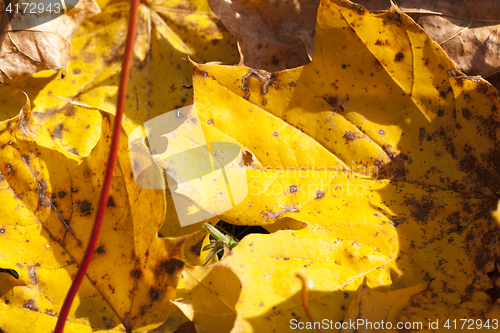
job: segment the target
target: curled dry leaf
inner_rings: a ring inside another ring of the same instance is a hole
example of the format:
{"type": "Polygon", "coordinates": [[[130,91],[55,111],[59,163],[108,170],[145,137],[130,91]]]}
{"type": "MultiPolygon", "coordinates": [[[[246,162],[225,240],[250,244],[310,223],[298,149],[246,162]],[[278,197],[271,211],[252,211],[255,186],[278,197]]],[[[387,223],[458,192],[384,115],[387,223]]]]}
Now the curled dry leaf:
{"type": "Polygon", "coordinates": [[[311,32],[314,28],[319,0],[305,0],[283,1],[276,0],[268,1],[247,1],[235,0],[231,1],[219,0],[209,0],[210,7],[220,18],[229,31],[238,38],[241,59],[240,63],[253,68],[274,71],[297,67],[309,63],[309,58],[305,43],[309,43],[311,32]]]}
{"type": "MultiPolygon", "coordinates": [[[[483,77],[488,77],[500,70],[500,13],[497,0],[446,0],[434,1],[412,0],[399,0],[395,2],[400,9],[412,17],[416,22],[420,24],[430,37],[440,45],[454,62],[459,70],[470,75],[479,75],[483,77]]],[[[390,0],[357,0],[369,10],[383,11],[389,10],[391,6],[390,0]]]]}
{"type": "MultiPolygon", "coordinates": [[[[252,69],[241,66],[194,65],[194,104],[208,141],[237,143],[253,167],[247,167],[248,196],[236,207],[220,215],[222,220],[235,224],[272,226],[272,235],[247,235],[232,252],[215,266],[232,270],[241,283],[241,294],[235,306],[236,318],[232,332],[287,332],[292,320],[307,321],[300,298],[301,285],[294,275],[302,268],[312,282],[308,307],[314,317],[338,322],[346,318],[349,306],[364,278],[368,287],[393,295],[406,295],[391,317],[401,321],[422,322],[424,330],[428,328],[428,320],[445,319],[460,314],[462,318],[489,318],[497,312],[498,294],[489,291],[496,287],[493,277],[500,255],[500,228],[491,213],[497,205],[500,187],[500,105],[498,91],[484,80],[462,76],[442,49],[409,16],[397,11],[375,15],[352,2],[323,0],[318,12],[313,60],[309,65],[264,76],[250,75],[252,69]],[[429,285],[410,300],[409,293],[425,283],[429,285]]],[[[207,331],[218,322],[214,312],[209,314],[194,294],[194,289],[185,299],[191,306],[182,308],[186,315],[195,308],[203,309],[203,320],[192,319],[207,331]]],[[[214,295],[226,291],[223,278],[209,281],[214,295]]],[[[207,285],[207,281],[200,277],[200,284],[207,285]]]]}
{"type": "MultiPolygon", "coordinates": [[[[0,330],[7,332],[47,332],[53,329],[66,294],[71,284],[88,242],[97,207],[111,142],[113,115],[91,110],[99,116],[91,125],[98,128],[99,138],[86,156],[78,156],[61,149],[33,119],[28,100],[19,116],[0,123],[0,198],[2,219],[0,223],[0,268],[15,269],[20,276],[19,281],[0,273],[0,330]]],[[[186,236],[175,238],[158,238],[157,232],[165,217],[165,191],[142,189],[135,184],[129,155],[126,134],[121,135],[118,156],[101,234],[92,261],[70,312],[66,332],[88,332],[114,329],[120,331],[142,331],[155,328],[167,319],[179,277],[183,268],[182,253],[186,236]]],[[[86,128],[87,118],[76,123],[86,128]]]]}
{"type": "Polygon", "coordinates": [[[67,69],[70,61],[71,45],[72,39],[81,22],[88,17],[100,12],[99,5],[93,0],[80,0],[75,7],[66,4],[67,12],[65,13],[61,3],[53,3],[45,1],[32,1],[28,2],[19,0],[9,1],[1,0],[0,5],[0,15],[2,19],[0,23],[0,82],[4,83],[26,79],[39,71],[51,69],[67,69]],[[55,6],[48,11],[48,4],[55,6]],[[38,13],[39,9],[44,9],[42,13],[38,13]]]}

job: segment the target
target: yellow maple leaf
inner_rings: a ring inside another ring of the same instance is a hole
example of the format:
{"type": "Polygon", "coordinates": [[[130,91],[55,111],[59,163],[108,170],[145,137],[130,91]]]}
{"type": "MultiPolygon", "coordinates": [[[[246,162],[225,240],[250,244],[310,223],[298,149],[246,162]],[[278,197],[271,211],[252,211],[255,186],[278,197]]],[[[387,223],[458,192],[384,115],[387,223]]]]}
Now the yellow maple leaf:
{"type": "MultiPolygon", "coordinates": [[[[87,156],[76,156],[60,148],[34,121],[28,100],[19,116],[0,123],[0,195],[2,219],[0,223],[0,267],[15,270],[19,275],[19,281],[6,274],[0,274],[1,295],[0,310],[0,328],[5,331],[28,332],[43,332],[52,330],[65,297],[88,242],[97,207],[111,140],[113,116],[105,112],[91,111],[99,115],[99,139],[87,156]]],[[[70,313],[67,332],[112,330],[143,331],[157,327],[167,319],[179,277],[183,267],[182,255],[185,238],[158,238],[157,233],[165,214],[165,191],[142,189],[135,184],[127,148],[127,137],[123,134],[120,144],[117,163],[101,234],[94,256],[70,313]]]]}
{"type": "MultiPolygon", "coordinates": [[[[484,319],[497,311],[494,300],[485,292],[495,285],[487,273],[494,272],[499,253],[499,227],[490,213],[497,204],[500,185],[500,124],[498,92],[484,80],[462,76],[448,57],[409,17],[398,11],[375,15],[348,1],[323,0],[318,13],[313,62],[303,67],[271,74],[242,67],[194,64],[194,104],[208,142],[230,142],[239,145],[246,159],[249,194],[240,204],[219,216],[225,221],[235,224],[264,226],[274,232],[269,235],[248,235],[217,267],[229,268],[241,281],[241,293],[234,307],[236,318],[232,332],[259,332],[288,331],[293,320],[307,322],[299,294],[301,287],[294,274],[303,268],[311,281],[310,308],[315,318],[338,322],[344,319],[354,293],[365,278],[367,286],[395,296],[397,292],[429,282],[429,288],[390,317],[409,322],[421,322],[426,330],[430,320],[463,317],[484,319]]],[[[189,318],[189,313],[200,331],[208,331],[217,324],[217,314],[202,307],[194,287],[181,308],[189,318]],[[203,309],[203,321],[196,318],[196,308],[203,309]]],[[[226,295],[226,283],[222,277],[209,285],[212,295],[226,295]]],[[[199,284],[207,286],[202,277],[199,284]]]]}

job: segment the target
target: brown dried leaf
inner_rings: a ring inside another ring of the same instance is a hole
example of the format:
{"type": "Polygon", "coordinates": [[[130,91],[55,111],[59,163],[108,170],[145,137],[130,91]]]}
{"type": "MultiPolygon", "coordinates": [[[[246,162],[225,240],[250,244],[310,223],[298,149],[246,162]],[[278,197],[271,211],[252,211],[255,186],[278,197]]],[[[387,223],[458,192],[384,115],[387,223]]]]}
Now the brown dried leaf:
{"type": "Polygon", "coordinates": [[[274,0],[268,1],[246,1],[236,0],[229,2],[222,0],[208,0],[211,8],[220,18],[229,31],[238,38],[241,59],[240,63],[252,68],[276,71],[296,67],[307,64],[310,60],[302,37],[310,35],[314,28],[316,21],[316,16],[319,0],[305,0],[283,1],[274,0]]]}
{"type": "MultiPolygon", "coordinates": [[[[231,32],[238,37],[242,61],[246,66],[273,71],[300,66],[309,62],[305,50],[311,56],[312,50],[310,38],[315,22],[315,15],[319,1],[298,1],[279,2],[275,0],[271,2],[248,1],[243,3],[239,0],[228,3],[222,0],[209,0],[210,5],[231,32]]],[[[429,36],[440,45],[454,62],[459,70],[469,75],[477,75],[488,77],[500,71],[500,37],[499,33],[500,13],[496,8],[496,0],[446,0],[436,1],[410,0],[393,0],[395,4],[422,26],[429,36]]],[[[391,7],[391,0],[357,0],[370,11],[388,11],[391,7]]]]}
{"type": "MultiPolygon", "coordinates": [[[[403,11],[412,17],[416,22],[420,24],[429,36],[441,46],[447,54],[455,63],[459,70],[470,75],[479,75],[483,77],[491,76],[500,70],[500,31],[500,11],[498,11],[498,0],[447,0],[433,1],[411,0],[397,0],[393,2],[403,11]]],[[[370,11],[387,11],[391,5],[390,0],[357,0],[370,11]]]]}
{"type": "MultiPolygon", "coordinates": [[[[0,82],[5,83],[24,79],[42,70],[55,69],[66,69],[69,65],[72,38],[81,23],[84,19],[100,12],[100,8],[94,0],[82,0],[73,8],[63,15],[46,11],[41,14],[30,14],[31,6],[27,7],[27,12],[9,18],[17,9],[24,10],[22,2],[18,0],[14,0],[7,6],[11,9],[6,11],[5,0],[0,0],[0,13],[2,19],[0,23],[0,82]]],[[[49,5],[47,1],[38,0],[29,2],[45,8],[49,5]]]]}

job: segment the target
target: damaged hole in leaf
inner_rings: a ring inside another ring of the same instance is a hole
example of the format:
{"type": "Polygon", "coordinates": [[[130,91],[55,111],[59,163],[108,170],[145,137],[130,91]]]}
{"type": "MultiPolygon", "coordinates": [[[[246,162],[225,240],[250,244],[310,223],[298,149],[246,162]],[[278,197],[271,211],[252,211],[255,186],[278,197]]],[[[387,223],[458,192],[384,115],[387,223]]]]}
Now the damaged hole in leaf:
{"type": "Polygon", "coordinates": [[[0,268],[0,273],[6,273],[10,275],[16,279],[19,279],[19,275],[17,271],[13,269],[8,269],[0,268]]]}
{"type": "MultiPolygon", "coordinates": [[[[215,227],[210,224],[206,223],[202,227],[209,235],[210,243],[201,249],[201,251],[209,251],[204,260],[204,265],[206,265],[216,256],[220,261],[224,256],[228,255],[233,248],[239,245],[239,241],[235,239],[235,237],[227,232],[223,229],[219,227],[215,227]]],[[[254,246],[251,242],[249,246],[254,246]]]]}
{"type": "Polygon", "coordinates": [[[243,160],[244,166],[251,166],[253,163],[253,155],[252,153],[248,151],[244,151],[242,154],[242,158],[243,160]]]}
{"type": "Polygon", "coordinates": [[[241,240],[246,236],[250,234],[270,234],[267,230],[260,226],[235,225],[226,222],[221,220],[217,223],[216,228],[223,230],[228,234],[237,240],[241,240]]]}

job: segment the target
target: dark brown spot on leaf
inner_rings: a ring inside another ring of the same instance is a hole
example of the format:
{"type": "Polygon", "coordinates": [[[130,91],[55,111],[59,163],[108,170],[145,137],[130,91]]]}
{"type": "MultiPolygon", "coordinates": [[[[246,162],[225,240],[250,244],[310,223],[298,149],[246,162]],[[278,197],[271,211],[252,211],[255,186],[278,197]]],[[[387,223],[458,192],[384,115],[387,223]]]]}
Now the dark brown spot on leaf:
{"type": "Polygon", "coordinates": [[[359,138],[355,132],[353,131],[346,131],[343,137],[346,141],[347,144],[349,141],[353,141],[359,138]]]}
{"type": "Polygon", "coordinates": [[[159,295],[159,291],[152,287],[151,286],[149,293],[151,301],[152,302],[156,301],[158,299],[159,295]]]}
{"type": "Polygon", "coordinates": [[[42,180],[43,181],[39,181],[38,183],[38,185],[44,192],[47,188],[46,182],[42,180]]]}
{"type": "Polygon", "coordinates": [[[404,54],[401,52],[400,52],[396,54],[395,58],[395,62],[401,62],[404,58],[404,54]]]}
{"type": "Polygon", "coordinates": [[[335,108],[336,106],[337,108],[338,98],[335,96],[328,96],[326,95],[322,97],[328,102],[328,104],[335,108]]]}
{"type": "Polygon", "coordinates": [[[403,202],[414,207],[411,211],[411,216],[415,219],[420,222],[426,222],[428,219],[430,214],[435,210],[435,206],[433,200],[429,197],[424,197],[419,201],[412,199],[407,199],[403,202]]]}
{"type": "Polygon", "coordinates": [[[99,246],[94,252],[94,253],[99,254],[105,253],[105,250],[103,246],[99,246]]]}
{"type": "Polygon", "coordinates": [[[132,270],[131,273],[131,277],[136,278],[134,279],[139,279],[141,277],[142,273],[142,271],[140,270],[132,270]]]}
{"type": "Polygon", "coordinates": [[[82,213],[86,215],[90,214],[91,207],[91,203],[90,203],[86,200],[80,203],[80,209],[82,213]]]}
{"type": "Polygon", "coordinates": [[[75,149],[77,148],[72,148],[68,150],[69,152],[75,155],[80,156],[77,150],[75,149]]]}
{"type": "Polygon", "coordinates": [[[37,265],[28,265],[28,270],[29,280],[32,285],[37,285],[38,283],[38,281],[36,271],[36,267],[37,267],[41,266],[39,264],[37,265]]]}
{"type": "Polygon", "coordinates": [[[463,107],[462,112],[463,117],[469,120],[470,118],[470,111],[468,109],[464,108],[463,107]]]}
{"type": "Polygon", "coordinates": [[[405,218],[399,218],[401,219],[389,220],[389,224],[395,227],[396,227],[402,223],[406,222],[405,221],[405,218]]]}
{"type": "Polygon", "coordinates": [[[184,267],[184,262],[177,259],[170,259],[163,261],[160,265],[161,271],[171,275],[173,274],[184,267]]]}
{"type": "Polygon", "coordinates": [[[59,198],[64,198],[66,196],[66,192],[62,191],[61,190],[58,194],[59,198]]]}
{"type": "Polygon", "coordinates": [[[62,139],[63,124],[58,124],[54,129],[51,135],[53,139],[62,139]]]}
{"type": "Polygon", "coordinates": [[[425,128],[420,128],[419,133],[419,142],[422,142],[424,138],[426,132],[425,128]]]}
{"type": "Polygon", "coordinates": [[[24,304],[24,308],[26,308],[34,311],[38,311],[38,309],[34,300],[35,299],[28,299],[28,301],[24,304]]]}
{"type": "Polygon", "coordinates": [[[322,191],[318,190],[316,192],[316,199],[320,199],[324,197],[325,195],[326,194],[322,191]]]}

